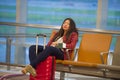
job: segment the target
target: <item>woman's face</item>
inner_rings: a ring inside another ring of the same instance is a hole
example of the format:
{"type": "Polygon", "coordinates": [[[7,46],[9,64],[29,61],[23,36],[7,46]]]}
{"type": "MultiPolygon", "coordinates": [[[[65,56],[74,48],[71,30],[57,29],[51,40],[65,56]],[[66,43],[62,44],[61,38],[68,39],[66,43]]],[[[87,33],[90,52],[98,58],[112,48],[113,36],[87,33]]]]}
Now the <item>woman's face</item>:
{"type": "Polygon", "coordinates": [[[63,24],[62,28],[63,28],[64,31],[67,31],[69,29],[70,25],[70,20],[66,20],[63,24]]]}

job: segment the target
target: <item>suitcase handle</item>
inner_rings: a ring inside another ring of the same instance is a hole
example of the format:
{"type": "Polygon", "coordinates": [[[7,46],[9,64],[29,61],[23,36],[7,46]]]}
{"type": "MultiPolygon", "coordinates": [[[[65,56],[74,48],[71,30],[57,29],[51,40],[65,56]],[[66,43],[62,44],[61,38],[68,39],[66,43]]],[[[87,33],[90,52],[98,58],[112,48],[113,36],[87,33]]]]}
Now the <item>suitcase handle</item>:
{"type": "Polygon", "coordinates": [[[42,36],[44,39],[44,41],[43,44],[44,42],[43,47],[45,50],[46,42],[46,37],[48,37],[44,34],[37,34],[36,37],[36,56],[38,52],[38,42],[39,36],[42,36]]]}

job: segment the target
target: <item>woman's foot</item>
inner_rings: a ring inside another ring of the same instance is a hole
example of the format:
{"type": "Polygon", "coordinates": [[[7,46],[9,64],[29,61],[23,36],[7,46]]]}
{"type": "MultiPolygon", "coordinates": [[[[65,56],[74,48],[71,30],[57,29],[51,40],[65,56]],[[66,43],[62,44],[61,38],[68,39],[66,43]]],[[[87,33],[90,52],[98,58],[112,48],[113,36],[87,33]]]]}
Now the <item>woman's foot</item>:
{"type": "Polygon", "coordinates": [[[30,65],[28,65],[20,71],[24,74],[25,74],[29,72],[34,78],[36,76],[36,72],[34,68],[30,65]]]}

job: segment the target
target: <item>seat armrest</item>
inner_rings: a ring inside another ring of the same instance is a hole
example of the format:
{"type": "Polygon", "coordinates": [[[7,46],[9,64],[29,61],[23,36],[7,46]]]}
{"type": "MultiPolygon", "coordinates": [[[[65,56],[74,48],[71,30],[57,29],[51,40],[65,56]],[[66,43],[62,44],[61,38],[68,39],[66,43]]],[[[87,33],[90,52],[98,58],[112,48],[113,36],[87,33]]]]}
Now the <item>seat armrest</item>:
{"type": "Polygon", "coordinates": [[[79,48],[75,48],[75,52],[73,57],[72,60],[74,61],[77,56],[79,48]]]}
{"type": "Polygon", "coordinates": [[[68,60],[72,60],[70,59],[69,50],[72,50],[70,49],[66,49],[66,53],[68,58],[68,60]]]}
{"type": "Polygon", "coordinates": [[[100,55],[101,60],[102,64],[105,64],[104,57],[104,55],[108,55],[109,52],[101,52],[100,55]]]}
{"type": "Polygon", "coordinates": [[[70,56],[68,52],[70,52],[68,51],[72,49],[66,49],[66,53],[68,58],[68,60],[70,60],[74,61],[76,57],[78,52],[78,48],[74,49],[75,51],[75,52],[71,60],[70,56]]]}

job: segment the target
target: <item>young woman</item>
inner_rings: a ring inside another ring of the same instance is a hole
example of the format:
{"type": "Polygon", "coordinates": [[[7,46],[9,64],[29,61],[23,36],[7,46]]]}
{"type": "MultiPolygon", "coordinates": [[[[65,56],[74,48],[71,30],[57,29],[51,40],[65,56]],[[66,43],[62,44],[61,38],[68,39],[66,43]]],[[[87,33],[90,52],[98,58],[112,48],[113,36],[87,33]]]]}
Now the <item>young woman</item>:
{"type": "Polygon", "coordinates": [[[55,56],[57,60],[58,59],[62,60],[67,59],[66,55],[66,51],[64,50],[69,49],[70,49],[69,52],[69,54],[71,54],[75,47],[78,40],[78,31],[77,31],[75,22],[70,18],[66,18],[63,22],[63,23],[60,29],[48,43],[45,49],[42,48],[44,47],[39,45],[38,48],[38,53],[36,56],[36,47],[37,46],[33,45],[29,48],[29,54],[30,64],[26,66],[26,67],[22,69],[22,73],[25,74],[28,72],[33,76],[36,76],[36,72],[35,69],[38,64],[43,61],[49,56],[55,56]]]}

